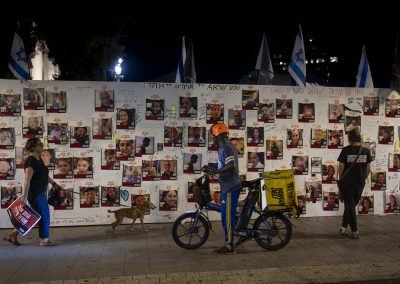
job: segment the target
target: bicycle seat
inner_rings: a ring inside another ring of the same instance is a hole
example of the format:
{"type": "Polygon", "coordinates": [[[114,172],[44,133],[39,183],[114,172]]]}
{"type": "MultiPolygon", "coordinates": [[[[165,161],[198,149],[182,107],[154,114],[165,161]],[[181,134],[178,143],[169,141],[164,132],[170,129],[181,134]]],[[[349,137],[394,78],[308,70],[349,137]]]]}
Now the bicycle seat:
{"type": "Polygon", "coordinates": [[[249,181],[242,181],[242,187],[246,187],[251,188],[258,185],[261,182],[259,181],[263,178],[259,178],[249,181]]]}

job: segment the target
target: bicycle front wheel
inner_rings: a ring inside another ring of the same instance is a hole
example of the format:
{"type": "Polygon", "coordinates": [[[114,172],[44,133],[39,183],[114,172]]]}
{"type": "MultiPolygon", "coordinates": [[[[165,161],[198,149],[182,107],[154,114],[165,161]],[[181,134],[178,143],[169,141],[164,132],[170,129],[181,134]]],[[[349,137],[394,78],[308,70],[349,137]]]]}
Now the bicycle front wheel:
{"type": "Polygon", "coordinates": [[[292,226],[289,220],[284,216],[278,213],[272,212],[268,212],[268,213],[260,215],[256,220],[253,227],[255,240],[260,246],[269,251],[273,251],[278,250],[286,246],[289,242],[291,238],[292,234],[292,226]]]}
{"type": "Polygon", "coordinates": [[[208,221],[206,219],[203,215],[198,215],[193,212],[191,213],[186,213],[178,217],[175,221],[173,225],[172,232],[173,238],[177,245],[185,249],[196,249],[200,247],[207,241],[209,234],[210,229],[208,221]],[[196,223],[196,215],[198,218],[196,223]]]}

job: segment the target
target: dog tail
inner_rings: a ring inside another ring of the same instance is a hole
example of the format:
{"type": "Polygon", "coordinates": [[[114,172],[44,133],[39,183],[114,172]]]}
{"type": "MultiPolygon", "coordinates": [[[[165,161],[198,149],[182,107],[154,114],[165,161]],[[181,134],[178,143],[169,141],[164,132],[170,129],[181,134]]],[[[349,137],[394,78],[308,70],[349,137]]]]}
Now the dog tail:
{"type": "Polygon", "coordinates": [[[115,213],[115,211],[108,210],[108,213],[115,213]]]}

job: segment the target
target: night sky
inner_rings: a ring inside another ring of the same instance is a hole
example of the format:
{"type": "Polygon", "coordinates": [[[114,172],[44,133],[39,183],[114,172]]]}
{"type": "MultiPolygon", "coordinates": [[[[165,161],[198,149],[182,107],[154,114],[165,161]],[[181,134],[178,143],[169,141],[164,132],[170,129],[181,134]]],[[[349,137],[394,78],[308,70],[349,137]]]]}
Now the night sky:
{"type": "MultiPolygon", "coordinates": [[[[183,35],[193,40],[197,75],[197,82],[228,83],[236,84],[241,77],[254,69],[262,37],[262,32],[266,33],[271,55],[276,54],[282,54],[282,60],[288,62],[293,47],[299,21],[301,22],[306,48],[306,59],[324,52],[328,56],[339,56],[339,71],[337,75],[350,85],[354,84],[361,55],[362,44],[365,44],[375,87],[388,87],[391,74],[396,33],[400,28],[390,25],[369,23],[363,26],[359,21],[347,21],[336,19],[326,24],[321,18],[293,19],[289,21],[285,19],[264,22],[260,20],[256,21],[250,26],[248,20],[242,26],[237,22],[232,26],[226,24],[210,25],[200,30],[194,28],[192,32],[177,31],[176,22],[170,22],[154,31],[144,31],[146,23],[133,17],[127,21],[126,29],[127,37],[125,41],[127,55],[124,64],[125,81],[147,81],[176,70],[183,35]],[[308,38],[314,38],[313,44],[309,42],[308,38]]],[[[2,17],[0,21],[0,31],[3,37],[0,47],[0,75],[7,67],[17,17],[2,17]]],[[[50,36],[65,40],[68,35],[56,31],[70,28],[70,32],[75,31],[80,32],[79,27],[93,21],[96,17],[77,16],[64,21],[63,16],[59,16],[50,36]]],[[[48,24],[52,22],[48,18],[38,18],[37,23],[48,24]]],[[[181,30],[188,27],[183,26],[181,30]]]]}

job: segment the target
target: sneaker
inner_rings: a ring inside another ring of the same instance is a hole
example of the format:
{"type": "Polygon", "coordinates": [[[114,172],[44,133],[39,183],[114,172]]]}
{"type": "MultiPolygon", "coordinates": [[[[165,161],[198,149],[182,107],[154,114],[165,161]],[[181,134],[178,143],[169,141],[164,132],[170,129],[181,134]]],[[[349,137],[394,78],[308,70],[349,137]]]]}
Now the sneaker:
{"type": "Polygon", "coordinates": [[[348,236],[352,239],[360,239],[360,237],[358,231],[354,231],[356,232],[353,232],[348,236]]]}
{"type": "Polygon", "coordinates": [[[236,250],[230,246],[228,245],[226,245],[221,248],[214,251],[215,252],[221,254],[234,254],[232,255],[236,254],[236,250]]]}
{"type": "Polygon", "coordinates": [[[342,225],[339,230],[339,233],[342,235],[346,235],[347,237],[346,229],[346,227],[345,229],[342,225]]]}

